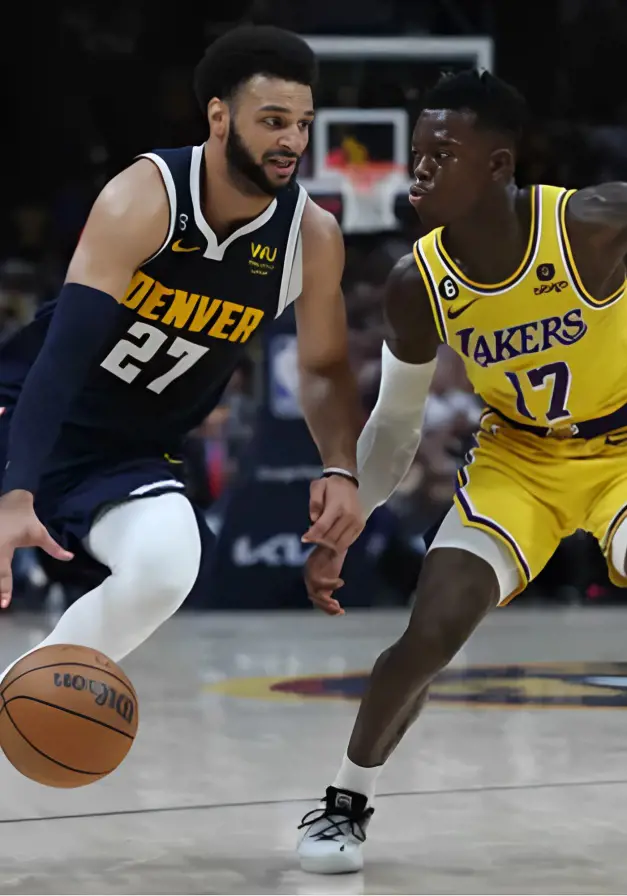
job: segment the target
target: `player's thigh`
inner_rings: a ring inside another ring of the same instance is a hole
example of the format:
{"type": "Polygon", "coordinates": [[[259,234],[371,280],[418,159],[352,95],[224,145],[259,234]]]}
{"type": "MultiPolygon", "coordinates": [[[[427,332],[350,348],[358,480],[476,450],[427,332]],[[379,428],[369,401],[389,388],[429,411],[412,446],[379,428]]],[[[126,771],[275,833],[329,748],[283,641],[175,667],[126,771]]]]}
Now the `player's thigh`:
{"type": "MultiPolygon", "coordinates": [[[[455,503],[461,527],[455,525],[452,516],[448,524],[456,529],[451,535],[457,546],[479,555],[488,554],[487,558],[497,574],[502,590],[500,602],[505,603],[523,590],[542,570],[555,551],[564,534],[559,520],[560,490],[556,485],[554,492],[548,485],[553,478],[536,457],[527,457],[524,450],[518,450],[514,440],[481,431],[477,437],[477,446],[470,454],[468,464],[460,471],[455,503]],[[512,563],[518,574],[514,586],[512,563]]],[[[547,457],[546,464],[552,463],[547,457]]]]}
{"type": "Polygon", "coordinates": [[[123,501],[108,509],[97,518],[83,542],[88,552],[101,563],[106,565],[117,576],[136,581],[138,587],[159,592],[189,593],[195,583],[200,568],[202,545],[198,522],[193,507],[185,495],[179,492],[167,492],[156,496],[123,501]]]}
{"type": "MultiPolygon", "coordinates": [[[[471,527],[464,524],[457,506],[453,506],[444,519],[428,551],[429,556],[436,550],[447,549],[465,552],[481,559],[491,568],[498,584],[498,603],[505,601],[520,590],[521,578],[518,566],[510,549],[495,536],[481,529],[471,527]]],[[[448,554],[441,560],[449,568],[448,558],[453,555],[448,554]]],[[[467,576],[469,572],[465,571],[463,575],[467,576]]]]}

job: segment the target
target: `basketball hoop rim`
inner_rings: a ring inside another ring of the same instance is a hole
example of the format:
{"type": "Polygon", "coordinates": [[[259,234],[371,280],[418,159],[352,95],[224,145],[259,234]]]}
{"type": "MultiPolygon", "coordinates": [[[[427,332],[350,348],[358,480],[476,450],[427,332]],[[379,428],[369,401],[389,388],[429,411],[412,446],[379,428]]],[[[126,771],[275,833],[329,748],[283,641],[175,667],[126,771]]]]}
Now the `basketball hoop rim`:
{"type": "Polygon", "coordinates": [[[403,175],[404,171],[404,166],[396,162],[388,161],[369,161],[361,163],[348,163],[334,168],[337,172],[342,174],[352,183],[355,190],[360,191],[371,189],[375,184],[391,174],[395,173],[403,175]]]}

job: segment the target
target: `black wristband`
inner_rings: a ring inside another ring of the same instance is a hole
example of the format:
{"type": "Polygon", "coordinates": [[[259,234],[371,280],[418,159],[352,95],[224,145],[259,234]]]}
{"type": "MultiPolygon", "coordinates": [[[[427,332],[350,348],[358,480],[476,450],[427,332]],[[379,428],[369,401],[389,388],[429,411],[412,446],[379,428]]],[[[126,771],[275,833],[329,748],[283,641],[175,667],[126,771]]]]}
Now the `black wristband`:
{"type": "Polygon", "coordinates": [[[339,476],[352,482],[356,488],[359,488],[359,481],[357,477],[348,470],[342,468],[332,467],[328,467],[323,470],[322,475],[323,478],[328,478],[332,476],[339,476]]]}

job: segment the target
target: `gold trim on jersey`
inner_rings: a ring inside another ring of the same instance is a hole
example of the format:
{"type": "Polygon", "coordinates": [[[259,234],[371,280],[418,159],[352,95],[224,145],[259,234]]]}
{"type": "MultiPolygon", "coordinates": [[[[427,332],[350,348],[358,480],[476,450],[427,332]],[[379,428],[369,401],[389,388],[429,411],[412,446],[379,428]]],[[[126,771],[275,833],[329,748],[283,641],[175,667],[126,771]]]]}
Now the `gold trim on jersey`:
{"type": "Polygon", "coordinates": [[[541,229],[541,188],[535,184],[530,190],[531,202],[531,220],[528,244],[524,255],[516,271],[508,279],[496,284],[483,284],[470,280],[460,269],[449,255],[442,242],[443,227],[436,232],[434,243],[435,249],[442,264],[449,273],[461,283],[476,292],[485,295],[491,295],[513,288],[526,276],[536,257],[540,243],[541,229]]]}
{"type": "Polygon", "coordinates": [[[448,343],[447,332],[443,311],[438,298],[437,288],[430,268],[422,253],[419,240],[414,243],[413,250],[414,258],[422,278],[428,294],[438,335],[442,343],[448,343]]]}
{"type": "Polygon", "coordinates": [[[595,298],[586,289],[577,269],[568,236],[566,224],[566,207],[569,199],[577,190],[565,190],[559,197],[556,205],[557,223],[557,236],[563,261],[570,278],[572,287],[576,293],[587,305],[597,309],[608,307],[623,296],[627,283],[627,277],[623,282],[620,287],[607,297],[602,299],[595,298]]]}

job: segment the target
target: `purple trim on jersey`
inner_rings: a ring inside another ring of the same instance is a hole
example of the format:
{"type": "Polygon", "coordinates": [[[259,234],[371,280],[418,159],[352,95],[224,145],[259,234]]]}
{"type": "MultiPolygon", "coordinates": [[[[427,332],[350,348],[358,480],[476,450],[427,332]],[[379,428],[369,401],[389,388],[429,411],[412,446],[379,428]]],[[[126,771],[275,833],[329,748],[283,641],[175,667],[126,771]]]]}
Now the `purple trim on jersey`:
{"type": "MultiPolygon", "coordinates": [[[[511,534],[493,519],[479,514],[473,509],[470,498],[464,491],[471,481],[466,467],[462,467],[458,473],[460,485],[456,490],[456,494],[469,521],[473,523],[479,523],[494,531],[508,543],[518,560],[528,582],[531,581],[532,575],[529,565],[522,551],[511,534]]],[[[468,466],[472,464],[474,458],[473,449],[469,452],[470,460],[468,466]]],[[[478,443],[475,437],[476,448],[478,443]]]]}

